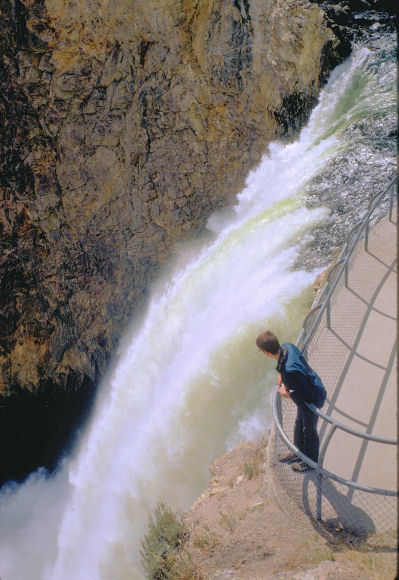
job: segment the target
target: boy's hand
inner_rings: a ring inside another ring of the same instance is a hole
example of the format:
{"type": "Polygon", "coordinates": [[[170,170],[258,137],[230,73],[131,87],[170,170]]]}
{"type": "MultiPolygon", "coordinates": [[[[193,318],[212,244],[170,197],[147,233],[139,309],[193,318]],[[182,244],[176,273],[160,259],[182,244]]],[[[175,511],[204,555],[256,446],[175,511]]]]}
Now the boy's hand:
{"type": "Polygon", "coordinates": [[[282,397],[286,398],[290,398],[290,394],[287,390],[284,384],[282,382],[280,387],[279,385],[278,388],[278,392],[282,397]]]}

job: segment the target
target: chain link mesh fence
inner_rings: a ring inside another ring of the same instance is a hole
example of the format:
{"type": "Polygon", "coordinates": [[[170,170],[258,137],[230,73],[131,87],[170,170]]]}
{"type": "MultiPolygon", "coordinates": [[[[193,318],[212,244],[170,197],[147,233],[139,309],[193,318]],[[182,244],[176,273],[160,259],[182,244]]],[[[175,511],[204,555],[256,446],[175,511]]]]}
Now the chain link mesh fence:
{"type": "Polygon", "coordinates": [[[297,342],[311,365],[322,378],[327,391],[327,401],[323,409],[326,418],[319,417],[320,456],[317,469],[303,473],[295,473],[291,464],[281,460],[293,449],[293,434],[297,408],[290,400],[282,399],[275,394],[274,415],[276,426],[272,450],[272,457],[274,474],[288,493],[310,517],[331,529],[343,529],[353,534],[364,534],[384,532],[397,529],[397,445],[391,443],[396,436],[396,304],[392,297],[392,291],[396,299],[397,251],[397,177],[386,190],[371,200],[368,213],[350,233],[315,307],[308,316],[297,342]],[[346,426],[342,430],[337,424],[346,426]]]}

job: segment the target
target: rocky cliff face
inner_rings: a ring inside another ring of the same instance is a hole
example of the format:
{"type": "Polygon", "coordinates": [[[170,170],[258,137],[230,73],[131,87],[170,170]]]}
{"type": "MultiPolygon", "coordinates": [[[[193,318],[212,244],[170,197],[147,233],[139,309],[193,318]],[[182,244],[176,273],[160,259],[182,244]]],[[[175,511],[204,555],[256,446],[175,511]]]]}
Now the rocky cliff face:
{"type": "Polygon", "coordinates": [[[201,232],[211,211],[228,203],[241,187],[249,168],[258,161],[268,143],[304,120],[330,67],[337,62],[338,40],[327,26],[321,8],[305,0],[146,0],[98,0],[0,0],[0,57],[1,177],[0,237],[2,245],[0,283],[0,387],[4,433],[16,443],[11,462],[5,457],[3,480],[10,476],[20,477],[40,462],[50,466],[71,430],[87,411],[86,406],[128,320],[143,301],[150,280],[177,250],[182,241],[201,232]],[[18,471],[18,448],[32,463],[18,471]]]}

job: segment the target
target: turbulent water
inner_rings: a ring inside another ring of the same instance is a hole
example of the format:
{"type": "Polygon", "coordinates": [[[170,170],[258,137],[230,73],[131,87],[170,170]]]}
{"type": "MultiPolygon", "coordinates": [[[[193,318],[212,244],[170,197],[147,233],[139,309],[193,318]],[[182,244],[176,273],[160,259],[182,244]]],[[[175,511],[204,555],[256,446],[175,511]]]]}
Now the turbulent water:
{"type": "Polygon", "coordinates": [[[314,276],[328,261],[331,251],[340,245],[347,230],[366,207],[368,197],[385,185],[395,166],[396,82],[395,37],[381,31],[376,23],[366,43],[357,45],[352,57],[334,71],[309,122],[296,142],[288,145],[272,144],[258,168],[249,175],[246,186],[232,209],[209,219],[207,242],[182,255],[181,264],[158,284],[141,327],[131,331],[112,373],[103,383],[94,417],[74,456],[66,459],[56,476],[49,478],[39,471],[22,485],[3,489],[0,499],[0,577],[4,580],[126,580],[141,578],[139,544],[145,530],[148,511],[161,499],[186,510],[207,484],[208,466],[215,457],[242,440],[262,437],[271,420],[270,393],[275,381],[273,367],[257,350],[253,341],[260,330],[269,327],[285,340],[294,339],[309,303],[314,276]]]}

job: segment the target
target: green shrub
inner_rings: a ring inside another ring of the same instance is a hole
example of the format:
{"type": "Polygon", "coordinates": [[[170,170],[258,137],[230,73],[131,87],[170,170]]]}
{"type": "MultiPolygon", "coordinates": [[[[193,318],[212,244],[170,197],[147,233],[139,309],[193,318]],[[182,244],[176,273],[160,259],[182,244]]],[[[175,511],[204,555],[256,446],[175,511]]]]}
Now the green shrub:
{"type": "Polygon", "coordinates": [[[163,573],[165,574],[162,578],[169,580],[205,580],[203,575],[192,561],[190,553],[181,552],[177,552],[172,555],[167,555],[166,560],[166,567],[163,573]]]}
{"type": "Polygon", "coordinates": [[[149,517],[148,531],[141,543],[140,552],[143,566],[149,580],[203,580],[203,576],[196,566],[192,561],[190,554],[181,549],[186,534],[183,519],[183,514],[179,511],[175,511],[163,502],[159,502],[153,512],[149,517]]]}
{"type": "Polygon", "coordinates": [[[149,517],[148,527],[148,531],[141,543],[141,547],[140,552],[143,566],[149,579],[154,580],[167,580],[172,577],[170,575],[171,560],[170,556],[174,554],[179,545],[182,543],[185,531],[181,512],[172,510],[169,506],[162,502],[159,502],[153,512],[149,517]]]}

